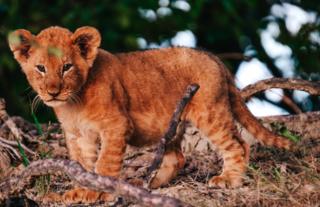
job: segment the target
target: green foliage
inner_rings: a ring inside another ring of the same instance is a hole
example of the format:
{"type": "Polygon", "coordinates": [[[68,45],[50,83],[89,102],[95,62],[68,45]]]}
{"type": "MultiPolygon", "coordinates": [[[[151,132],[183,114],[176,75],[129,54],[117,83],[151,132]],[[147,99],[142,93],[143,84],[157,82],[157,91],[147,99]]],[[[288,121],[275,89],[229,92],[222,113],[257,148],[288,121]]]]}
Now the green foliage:
{"type": "Polygon", "coordinates": [[[286,128],[282,128],[281,132],[280,130],[281,135],[296,143],[300,141],[301,139],[301,137],[296,135],[290,131],[286,128]]]}
{"type": "Polygon", "coordinates": [[[26,168],[30,163],[27,156],[26,155],[25,151],[21,145],[21,144],[17,139],[18,149],[20,154],[22,158],[23,164],[26,168]]]}
{"type": "Polygon", "coordinates": [[[287,138],[293,142],[296,143],[300,141],[301,139],[301,137],[287,129],[283,124],[274,123],[270,125],[272,126],[271,127],[275,129],[275,130],[280,133],[279,134],[287,138]]]}
{"type": "Polygon", "coordinates": [[[38,134],[43,135],[43,131],[40,123],[39,122],[37,117],[33,111],[31,113],[35,124],[38,132],[38,134]]]}
{"type": "MultiPolygon", "coordinates": [[[[309,37],[312,32],[319,31],[319,24],[306,24],[293,36],[286,27],[283,18],[266,18],[270,13],[270,8],[276,3],[280,4],[280,1],[242,0],[238,1],[226,0],[221,1],[205,0],[189,1],[191,11],[184,11],[173,6],[175,0],[171,0],[167,8],[171,9],[172,15],[157,16],[154,20],[142,17],[141,13],[150,8],[156,13],[160,6],[157,0],[147,0],[143,1],[131,0],[125,0],[113,1],[109,0],[101,1],[96,0],[88,1],[79,0],[71,1],[58,0],[53,2],[30,0],[0,0],[0,36],[1,40],[0,45],[0,96],[7,100],[9,113],[20,115],[32,120],[29,103],[33,96],[24,92],[29,85],[8,47],[6,39],[8,34],[16,29],[23,28],[28,29],[34,34],[49,26],[58,25],[68,28],[72,31],[84,25],[90,25],[99,29],[103,38],[101,47],[111,52],[121,52],[139,49],[136,41],[138,37],[144,37],[148,43],[153,42],[159,43],[172,37],[179,31],[189,29],[197,36],[197,46],[216,53],[250,51],[270,68],[275,76],[283,76],[272,57],[268,56],[261,43],[259,32],[265,28],[269,22],[278,22],[281,32],[276,40],[290,47],[297,73],[309,73],[319,71],[320,66],[319,51],[319,45],[311,41],[309,37]]],[[[290,1],[308,11],[320,12],[317,0],[309,0],[305,1],[290,1]]],[[[46,121],[53,118],[51,109],[41,106],[38,111],[40,122],[46,121]]],[[[237,68],[239,61],[228,61],[227,64],[232,70],[237,68]]],[[[57,50],[53,48],[49,51],[55,55],[63,55],[57,50]]],[[[15,36],[9,36],[9,41],[14,42],[19,41],[15,36]]],[[[314,104],[315,108],[320,104],[314,104]]]]}

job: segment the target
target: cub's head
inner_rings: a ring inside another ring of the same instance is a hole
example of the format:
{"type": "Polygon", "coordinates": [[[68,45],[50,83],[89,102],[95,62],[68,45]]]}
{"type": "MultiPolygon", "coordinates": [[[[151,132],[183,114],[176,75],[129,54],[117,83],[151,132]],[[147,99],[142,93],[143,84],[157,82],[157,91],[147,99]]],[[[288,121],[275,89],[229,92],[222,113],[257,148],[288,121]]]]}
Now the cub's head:
{"type": "Polygon", "coordinates": [[[70,102],[74,102],[77,94],[87,79],[88,73],[97,55],[101,39],[99,32],[94,27],[82,27],[78,29],[73,33],[66,29],[59,27],[50,27],[43,30],[37,35],[33,35],[29,31],[22,29],[16,30],[9,35],[9,46],[13,53],[15,58],[21,66],[23,71],[26,75],[29,82],[32,87],[38,94],[45,104],[49,106],[56,107],[70,102]]]}

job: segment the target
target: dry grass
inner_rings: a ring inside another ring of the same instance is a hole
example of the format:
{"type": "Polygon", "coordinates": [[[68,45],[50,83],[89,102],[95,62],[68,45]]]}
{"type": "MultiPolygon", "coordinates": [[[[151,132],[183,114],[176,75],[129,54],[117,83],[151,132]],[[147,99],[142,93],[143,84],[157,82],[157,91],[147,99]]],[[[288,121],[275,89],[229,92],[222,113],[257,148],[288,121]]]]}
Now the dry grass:
{"type": "MultiPolygon", "coordinates": [[[[320,206],[320,140],[308,139],[301,141],[291,152],[272,148],[267,148],[256,145],[252,145],[251,152],[250,163],[243,187],[236,189],[209,189],[206,184],[207,180],[212,176],[220,173],[222,162],[216,154],[209,148],[205,142],[196,142],[197,145],[203,145],[200,149],[196,147],[197,150],[190,152],[190,148],[194,148],[190,143],[185,143],[189,148],[186,153],[187,162],[185,167],[173,181],[168,186],[155,190],[155,192],[173,196],[193,205],[198,207],[205,206],[293,206],[320,206]],[[204,146],[206,150],[201,150],[204,146]]],[[[45,177],[35,179],[22,193],[16,196],[24,195],[30,199],[35,201],[41,206],[64,206],[60,203],[43,204],[41,201],[42,194],[49,191],[62,192],[73,187],[70,181],[65,175],[51,175],[49,179],[45,177]]],[[[141,183],[146,176],[145,172],[152,159],[153,154],[151,149],[142,149],[138,150],[130,148],[127,153],[127,157],[125,161],[123,173],[123,178],[136,183],[141,183]]],[[[54,134],[54,136],[47,136],[45,142],[41,142],[38,146],[32,146],[35,151],[48,152],[50,157],[66,157],[66,151],[63,140],[56,138],[60,135],[54,134]]],[[[118,206],[137,206],[127,201],[123,201],[118,206]]],[[[199,138],[199,134],[192,132],[194,140],[199,138]]],[[[89,206],[107,206],[102,203],[89,206]]],[[[83,205],[72,205],[75,206],[85,206],[83,205]]]]}

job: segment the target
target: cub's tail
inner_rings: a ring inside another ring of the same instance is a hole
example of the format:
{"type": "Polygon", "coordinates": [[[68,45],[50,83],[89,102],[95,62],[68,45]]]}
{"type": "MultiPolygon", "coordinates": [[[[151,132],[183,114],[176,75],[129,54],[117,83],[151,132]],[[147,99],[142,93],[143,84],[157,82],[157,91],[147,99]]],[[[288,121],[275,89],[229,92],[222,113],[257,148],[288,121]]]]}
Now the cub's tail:
{"type": "Polygon", "coordinates": [[[244,101],[235,85],[234,80],[230,72],[225,68],[228,84],[229,94],[230,98],[231,108],[236,119],[257,139],[263,144],[270,146],[276,146],[276,147],[289,149],[291,145],[291,141],[281,136],[275,134],[270,131],[263,126],[251,113],[246,106],[244,101]]]}

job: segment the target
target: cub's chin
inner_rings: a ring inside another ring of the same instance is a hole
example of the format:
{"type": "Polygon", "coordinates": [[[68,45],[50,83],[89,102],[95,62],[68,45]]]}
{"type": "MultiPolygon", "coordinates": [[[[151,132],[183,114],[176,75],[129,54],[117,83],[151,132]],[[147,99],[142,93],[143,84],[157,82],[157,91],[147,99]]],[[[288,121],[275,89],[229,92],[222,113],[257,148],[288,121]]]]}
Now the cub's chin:
{"type": "Polygon", "coordinates": [[[59,107],[63,106],[67,104],[67,101],[56,100],[52,100],[50,101],[44,101],[45,104],[50,107],[59,107]]]}

